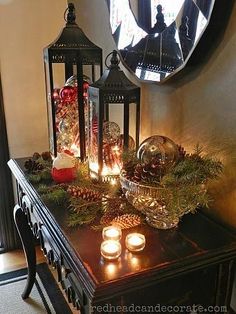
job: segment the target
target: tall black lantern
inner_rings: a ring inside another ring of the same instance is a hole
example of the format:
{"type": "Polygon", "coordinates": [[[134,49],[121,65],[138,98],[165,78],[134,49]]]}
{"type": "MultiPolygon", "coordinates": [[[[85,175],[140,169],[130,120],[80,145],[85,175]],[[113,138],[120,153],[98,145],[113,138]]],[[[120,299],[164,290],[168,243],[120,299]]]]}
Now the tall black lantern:
{"type": "Polygon", "coordinates": [[[125,75],[119,66],[119,59],[115,50],[107,56],[106,61],[111,55],[111,63],[104,72],[101,78],[89,87],[89,168],[91,177],[98,180],[114,182],[119,175],[122,164],[122,152],[127,149],[134,150],[138,147],[139,143],[140,119],[140,88],[131,82],[125,75]]]}
{"type": "Polygon", "coordinates": [[[73,4],[69,3],[65,12],[66,18],[66,24],[59,36],[55,41],[44,49],[44,56],[45,74],[47,94],[50,146],[50,150],[55,157],[58,153],[66,150],[72,153],[83,161],[86,156],[86,125],[88,110],[88,104],[87,89],[89,83],[95,81],[95,76],[100,77],[102,73],[102,49],[98,47],[89,40],[75,22],[75,9],[73,4]]]}

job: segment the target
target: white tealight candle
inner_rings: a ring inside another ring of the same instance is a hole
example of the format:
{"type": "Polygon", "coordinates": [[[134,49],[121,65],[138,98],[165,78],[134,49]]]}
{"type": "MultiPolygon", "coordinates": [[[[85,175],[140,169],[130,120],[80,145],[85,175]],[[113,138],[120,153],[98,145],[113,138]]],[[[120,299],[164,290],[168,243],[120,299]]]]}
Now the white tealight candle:
{"type": "Polygon", "coordinates": [[[137,252],[143,250],[145,246],[145,236],[143,234],[137,233],[131,233],[126,236],[126,246],[129,251],[133,252],[137,252]]]}
{"type": "Polygon", "coordinates": [[[117,241],[109,240],[105,240],[107,241],[103,241],[101,245],[101,254],[105,259],[112,260],[116,259],[120,256],[121,252],[121,246],[119,242],[117,241]]]}
{"type": "Polygon", "coordinates": [[[121,239],[122,231],[121,233],[121,228],[114,226],[111,226],[103,228],[103,233],[102,231],[103,239],[106,240],[112,240],[119,241],[121,239]]]}

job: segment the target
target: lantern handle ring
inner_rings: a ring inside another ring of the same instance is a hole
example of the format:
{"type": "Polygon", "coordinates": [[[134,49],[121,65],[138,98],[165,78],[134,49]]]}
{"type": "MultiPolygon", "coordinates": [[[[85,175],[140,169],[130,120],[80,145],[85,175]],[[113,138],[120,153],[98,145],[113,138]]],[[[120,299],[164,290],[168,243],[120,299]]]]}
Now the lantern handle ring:
{"type": "Polygon", "coordinates": [[[68,7],[67,7],[64,12],[64,21],[67,22],[67,20],[66,15],[68,11],[68,7]]]}
{"type": "Polygon", "coordinates": [[[120,58],[120,56],[118,59],[118,55],[119,56],[117,51],[115,50],[112,51],[112,52],[108,54],[105,60],[105,64],[108,69],[113,68],[119,68],[120,58]],[[107,63],[108,58],[111,56],[112,55],[111,59],[110,60],[111,64],[109,66],[107,63]]]}
{"type": "Polygon", "coordinates": [[[66,9],[64,13],[64,19],[67,24],[75,24],[75,18],[76,20],[75,12],[75,8],[73,3],[68,3],[68,7],[66,9]]]}

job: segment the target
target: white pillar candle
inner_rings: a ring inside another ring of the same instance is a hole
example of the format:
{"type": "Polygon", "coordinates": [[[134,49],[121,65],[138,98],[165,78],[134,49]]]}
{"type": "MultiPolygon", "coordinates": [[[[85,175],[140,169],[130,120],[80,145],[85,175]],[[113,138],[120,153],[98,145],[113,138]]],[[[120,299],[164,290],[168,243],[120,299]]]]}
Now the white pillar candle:
{"type": "Polygon", "coordinates": [[[136,252],[141,251],[144,249],[145,245],[145,236],[143,234],[137,233],[131,233],[126,236],[126,241],[125,241],[127,249],[132,252],[136,252]]]}

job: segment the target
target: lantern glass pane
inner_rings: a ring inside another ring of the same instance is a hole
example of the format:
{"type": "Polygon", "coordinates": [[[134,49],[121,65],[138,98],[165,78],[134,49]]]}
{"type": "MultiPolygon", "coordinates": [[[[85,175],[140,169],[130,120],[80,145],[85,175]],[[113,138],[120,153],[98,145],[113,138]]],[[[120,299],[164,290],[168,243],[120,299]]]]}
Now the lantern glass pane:
{"type": "Polygon", "coordinates": [[[53,79],[54,88],[60,88],[64,85],[65,81],[65,72],[64,67],[65,67],[63,63],[54,63],[52,66],[53,71],[53,75],[54,81],[53,79]]]}
{"type": "MultiPolygon", "coordinates": [[[[49,65],[45,63],[46,86],[47,90],[48,112],[50,146],[50,150],[54,156],[59,152],[68,151],[76,157],[80,157],[80,143],[79,120],[79,113],[78,98],[80,92],[78,88],[78,73],[76,65],[60,63],[53,63],[51,73],[52,75],[50,83],[49,65]]],[[[84,77],[81,90],[84,109],[85,122],[85,134],[88,130],[88,96],[87,92],[90,81],[89,77],[85,76],[84,77]]],[[[92,66],[90,66],[90,73],[92,73],[92,66]]],[[[87,139],[86,141],[86,147],[87,145],[87,139]]]]}
{"type": "MultiPolygon", "coordinates": [[[[55,124],[56,140],[57,152],[68,151],[78,157],[80,156],[79,143],[79,126],[78,122],[79,120],[78,103],[77,90],[76,75],[71,76],[66,81],[66,73],[65,64],[53,64],[53,73],[54,75],[53,80],[54,84],[53,88],[52,103],[55,116],[55,124]]],[[[73,65],[71,69],[73,75],[73,70],[73,65]]]]}
{"type": "Polygon", "coordinates": [[[105,181],[112,181],[114,177],[119,176],[122,165],[122,140],[123,124],[124,108],[123,104],[119,103],[104,103],[104,111],[105,111],[103,123],[103,141],[102,154],[103,162],[102,175],[105,181]]]}
{"type": "Polygon", "coordinates": [[[47,111],[48,117],[48,127],[49,143],[49,147],[51,152],[54,153],[54,128],[53,115],[54,117],[53,111],[52,113],[53,108],[51,104],[51,95],[50,80],[49,69],[49,65],[48,63],[44,63],[45,78],[46,90],[47,111]]]}
{"type": "Polygon", "coordinates": [[[123,134],[124,127],[123,124],[124,108],[123,104],[119,104],[111,103],[113,104],[109,104],[109,116],[108,120],[114,122],[119,126],[120,130],[120,134],[123,134]]]}
{"type": "Polygon", "coordinates": [[[89,143],[88,147],[89,157],[89,165],[90,173],[92,178],[97,179],[99,166],[98,165],[98,106],[94,100],[90,100],[89,103],[89,143]]]}
{"type": "MultiPolygon", "coordinates": [[[[135,103],[131,103],[129,107],[129,135],[131,136],[134,141],[135,142],[136,138],[136,116],[137,112],[136,107],[137,109],[137,104],[135,103]]],[[[129,147],[131,144],[132,143],[129,143],[129,147]]],[[[137,143],[135,143],[135,144],[136,147],[137,143]]]]}

